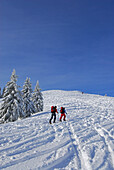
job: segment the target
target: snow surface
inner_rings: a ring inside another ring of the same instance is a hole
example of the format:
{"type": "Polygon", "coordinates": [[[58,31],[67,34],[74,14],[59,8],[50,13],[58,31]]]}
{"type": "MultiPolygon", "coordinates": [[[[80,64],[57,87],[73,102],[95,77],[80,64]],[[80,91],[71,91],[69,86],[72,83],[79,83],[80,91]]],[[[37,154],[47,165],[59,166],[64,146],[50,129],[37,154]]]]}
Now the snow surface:
{"type": "Polygon", "coordinates": [[[15,170],[64,170],[62,169],[69,170],[99,170],[97,169],[106,170],[112,170],[114,167],[114,101],[113,97],[102,96],[89,94],[82,94],[81,92],[73,91],[50,91],[43,91],[44,103],[44,111],[35,114],[31,117],[13,122],[0,125],[0,169],[15,170]],[[67,113],[67,122],[59,122],[59,115],[57,115],[57,123],[49,125],[50,111],[50,105],[57,105],[59,112],[61,106],[65,106],[67,113]]]}

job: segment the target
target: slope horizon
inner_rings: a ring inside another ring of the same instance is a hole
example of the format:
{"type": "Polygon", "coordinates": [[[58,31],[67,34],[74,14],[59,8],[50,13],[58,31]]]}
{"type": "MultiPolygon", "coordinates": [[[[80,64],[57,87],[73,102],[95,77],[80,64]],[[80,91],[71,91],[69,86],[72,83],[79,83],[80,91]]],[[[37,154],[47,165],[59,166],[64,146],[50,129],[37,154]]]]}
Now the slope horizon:
{"type": "Polygon", "coordinates": [[[79,92],[85,94],[95,95],[102,96],[112,97],[113,99],[114,96],[106,94],[107,93],[99,93],[95,92],[97,93],[87,91],[83,91],[82,89],[82,92],[80,88],[79,90],[77,89],[63,89],[57,88],[59,89],[48,89],[42,90],[42,92],[49,91],[64,91],[75,92],[79,92]]]}
{"type": "MultiPolygon", "coordinates": [[[[51,88],[53,89],[49,88],[42,89],[41,85],[39,84],[42,91],[42,92],[45,91],[51,91],[56,90],[60,91],[58,90],[65,91],[77,91],[82,92],[86,94],[91,94],[95,95],[93,94],[98,95],[112,97],[114,97],[114,94],[110,94],[102,92],[96,92],[98,91],[94,92],[94,90],[90,91],[85,89],[82,89],[78,88],[80,89],[73,88],[75,89],[67,88],[69,89],[61,88],[51,88]]],[[[0,86],[1,90],[1,94],[3,90],[3,88],[6,86],[0,86]]],[[[35,82],[33,87],[33,83],[32,86],[33,91],[36,85],[35,82]]],[[[18,89],[22,89],[23,85],[22,85],[18,87],[20,88],[18,89]]]]}

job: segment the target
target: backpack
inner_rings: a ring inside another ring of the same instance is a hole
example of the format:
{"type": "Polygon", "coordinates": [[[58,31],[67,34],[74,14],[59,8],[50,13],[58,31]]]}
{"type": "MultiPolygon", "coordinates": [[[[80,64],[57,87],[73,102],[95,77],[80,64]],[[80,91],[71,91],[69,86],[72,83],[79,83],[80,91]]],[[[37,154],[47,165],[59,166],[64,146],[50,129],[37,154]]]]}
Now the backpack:
{"type": "Polygon", "coordinates": [[[51,113],[57,112],[56,111],[56,110],[55,106],[51,106],[51,113]]]}
{"type": "Polygon", "coordinates": [[[63,113],[61,114],[65,113],[65,108],[63,107],[61,107],[60,113],[63,113]]]}

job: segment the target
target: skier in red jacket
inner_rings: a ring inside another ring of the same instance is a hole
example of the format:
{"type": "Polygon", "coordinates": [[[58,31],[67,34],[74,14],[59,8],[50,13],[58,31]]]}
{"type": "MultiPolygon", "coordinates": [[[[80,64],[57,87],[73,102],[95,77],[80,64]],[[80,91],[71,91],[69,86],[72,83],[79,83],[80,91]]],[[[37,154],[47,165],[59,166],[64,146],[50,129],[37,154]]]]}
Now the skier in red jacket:
{"type": "Polygon", "coordinates": [[[57,108],[57,106],[51,106],[51,114],[52,112],[51,117],[49,121],[50,125],[51,123],[51,121],[53,118],[54,117],[53,123],[55,123],[56,117],[56,113],[58,113],[57,108]]]}
{"type": "Polygon", "coordinates": [[[62,116],[63,118],[63,120],[66,121],[66,113],[67,115],[65,108],[63,107],[62,106],[60,111],[61,115],[59,120],[62,121],[62,116]]]}

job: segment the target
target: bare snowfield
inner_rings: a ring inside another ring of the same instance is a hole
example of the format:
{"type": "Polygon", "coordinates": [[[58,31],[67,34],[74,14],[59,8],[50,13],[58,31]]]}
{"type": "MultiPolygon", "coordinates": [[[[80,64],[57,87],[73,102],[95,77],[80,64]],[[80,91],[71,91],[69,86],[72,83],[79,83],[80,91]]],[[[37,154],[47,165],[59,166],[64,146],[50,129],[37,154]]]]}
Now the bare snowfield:
{"type": "Polygon", "coordinates": [[[17,121],[12,123],[0,124],[0,169],[11,170],[113,170],[114,168],[114,97],[109,97],[97,95],[87,94],[82,94],[81,92],[73,91],[60,91],[53,90],[51,91],[43,91],[44,103],[44,111],[34,114],[32,117],[17,121]],[[60,111],[60,107],[63,106],[66,108],[67,113],[67,122],[59,122],[59,115],[57,115],[57,120],[55,124],[49,124],[49,120],[51,115],[50,110],[51,105],[57,105],[58,111],[60,111]]]}

